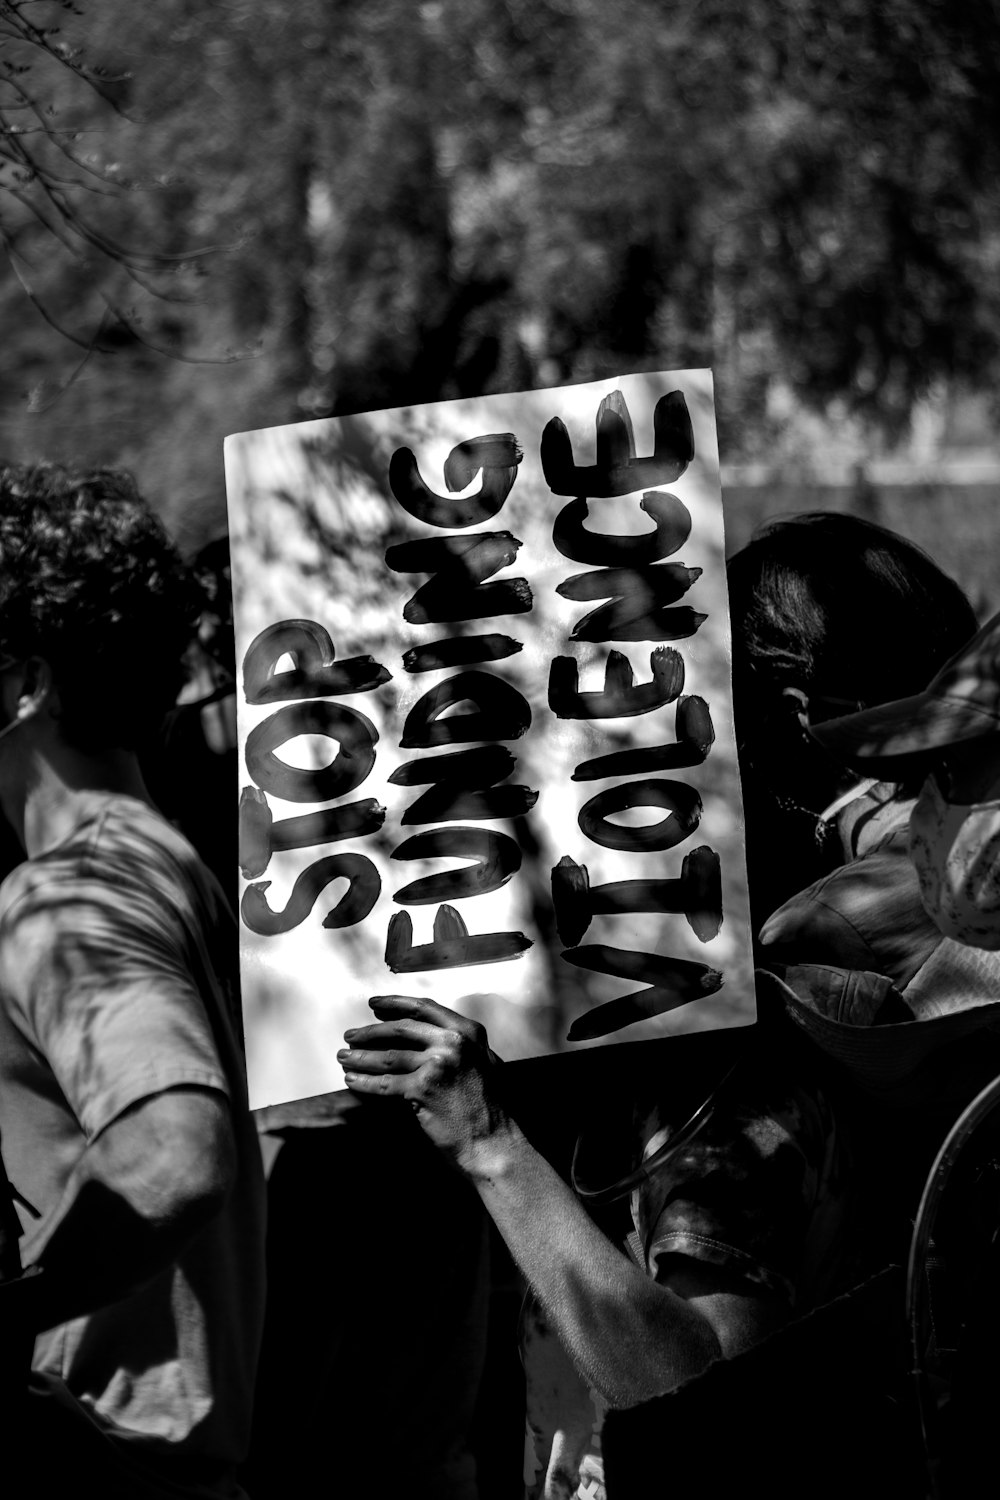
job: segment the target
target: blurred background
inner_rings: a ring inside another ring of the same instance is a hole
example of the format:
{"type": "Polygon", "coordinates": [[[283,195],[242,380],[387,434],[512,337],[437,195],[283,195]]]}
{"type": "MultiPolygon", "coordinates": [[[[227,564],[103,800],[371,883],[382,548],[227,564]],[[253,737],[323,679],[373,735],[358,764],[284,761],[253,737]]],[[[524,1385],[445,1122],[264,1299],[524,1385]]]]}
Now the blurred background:
{"type": "Polygon", "coordinates": [[[226,529],[221,439],[226,433],[332,414],[593,379],[622,371],[714,367],[730,547],[767,514],[831,504],[878,518],[923,542],[967,586],[979,608],[994,607],[991,546],[999,469],[994,391],[1000,355],[1000,14],[995,0],[841,0],[620,0],[613,9],[595,0],[280,0],[22,3],[0,2],[0,452],[12,458],[63,456],[129,465],[190,554],[226,529]]]}

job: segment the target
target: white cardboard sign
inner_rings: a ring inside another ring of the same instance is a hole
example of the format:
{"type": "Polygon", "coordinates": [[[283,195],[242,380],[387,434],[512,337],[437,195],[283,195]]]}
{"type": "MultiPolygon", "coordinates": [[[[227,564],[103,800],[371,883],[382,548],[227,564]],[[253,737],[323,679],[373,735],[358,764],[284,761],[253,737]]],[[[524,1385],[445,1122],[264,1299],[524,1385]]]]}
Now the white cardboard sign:
{"type": "Polygon", "coordinates": [[[241,969],[252,1106],[282,1103],[344,1086],[336,1055],[344,1028],[371,1020],[367,997],[381,993],[427,994],[486,1023],[494,1049],[509,1057],[752,1021],[754,1010],[740,792],[733,737],[722,509],[710,371],[684,371],[313,421],[228,437],[226,455],[239,676],[241,969]]]}

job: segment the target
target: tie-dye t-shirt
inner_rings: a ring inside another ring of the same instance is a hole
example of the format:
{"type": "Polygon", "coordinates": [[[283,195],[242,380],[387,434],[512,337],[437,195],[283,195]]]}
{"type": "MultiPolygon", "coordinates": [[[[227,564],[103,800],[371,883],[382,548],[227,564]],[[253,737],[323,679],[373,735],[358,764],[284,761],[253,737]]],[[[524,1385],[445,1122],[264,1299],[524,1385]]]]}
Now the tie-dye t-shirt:
{"type": "MultiPolygon", "coordinates": [[[[759,1039],[695,1111],[677,1102],[677,1089],[668,1087],[636,1102],[630,1144],[608,1155],[604,1126],[580,1137],[574,1171],[575,1185],[598,1223],[654,1279],[665,1280],[675,1257],[682,1256],[739,1276],[750,1290],[764,1291],[793,1315],[801,1315],[843,1290],[848,1277],[849,1153],[830,1100],[799,1055],[777,1047],[772,1055],[759,1039]],[[607,1168],[615,1153],[620,1157],[618,1182],[607,1168]]],[[[601,1497],[600,1464],[601,1405],[574,1370],[542,1312],[529,1303],[522,1330],[528,1412],[527,1496],[601,1497]]]]}
{"type": "MultiPolygon", "coordinates": [[[[238,1179],[222,1210],[182,1253],[177,1262],[124,1300],[40,1335],[33,1362],[40,1379],[57,1384],[60,1402],[71,1398],[145,1470],[186,1475],[182,1494],[239,1494],[225,1475],[243,1456],[248,1440],[253,1382],[263,1315],[263,1178],[256,1132],[247,1105],[242,1053],[237,1038],[236,935],[233,914],[215,881],[183,838],[142,801],[120,796],[94,796],[69,838],[16,869],[0,887],[0,1135],[8,1177],[45,1225],[85,1147],[132,1105],[177,1086],[196,1086],[223,1093],[230,1102],[238,1155],[238,1179]]],[[[23,1261],[32,1261],[32,1218],[24,1212],[23,1261]]]]}

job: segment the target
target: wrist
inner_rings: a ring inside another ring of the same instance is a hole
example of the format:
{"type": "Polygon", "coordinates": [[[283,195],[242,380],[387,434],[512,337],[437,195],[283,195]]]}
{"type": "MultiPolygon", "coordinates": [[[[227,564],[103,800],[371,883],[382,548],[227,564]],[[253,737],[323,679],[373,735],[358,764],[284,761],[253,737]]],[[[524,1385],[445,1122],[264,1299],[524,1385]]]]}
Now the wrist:
{"type": "Polygon", "coordinates": [[[518,1171],[526,1152],[532,1149],[516,1123],[505,1114],[497,1117],[490,1131],[467,1143],[458,1157],[458,1165],[466,1176],[479,1188],[505,1180],[518,1171]]]}

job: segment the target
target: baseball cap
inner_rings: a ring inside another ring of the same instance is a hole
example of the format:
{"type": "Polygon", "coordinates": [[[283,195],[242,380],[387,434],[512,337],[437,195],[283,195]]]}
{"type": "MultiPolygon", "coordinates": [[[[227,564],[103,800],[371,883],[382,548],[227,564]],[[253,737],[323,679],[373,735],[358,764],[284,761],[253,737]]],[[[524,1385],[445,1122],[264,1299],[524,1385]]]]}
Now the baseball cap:
{"type": "Polygon", "coordinates": [[[960,742],[1000,732],[1000,614],[996,615],[941,668],[924,692],[809,727],[812,735],[824,748],[841,761],[892,776],[895,770],[905,771],[910,757],[930,754],[960,742]]]}

